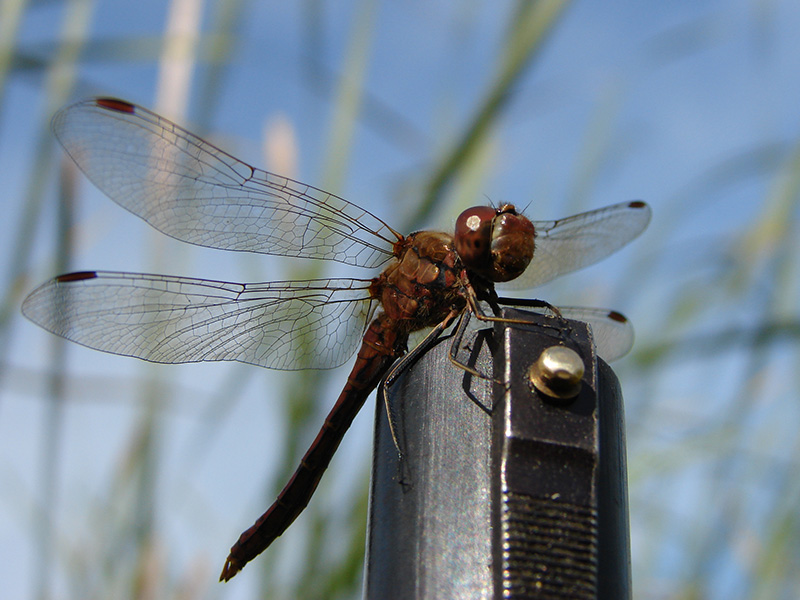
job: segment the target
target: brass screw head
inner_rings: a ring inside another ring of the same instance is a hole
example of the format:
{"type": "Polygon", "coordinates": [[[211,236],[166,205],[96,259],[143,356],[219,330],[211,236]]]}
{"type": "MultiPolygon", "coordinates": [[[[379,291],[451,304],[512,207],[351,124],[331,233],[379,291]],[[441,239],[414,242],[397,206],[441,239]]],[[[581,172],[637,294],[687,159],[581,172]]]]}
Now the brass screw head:
{"type": "Polygon", "coordinates": [[[584,364],[581,358],[574,350],[561,346],[551,346],[544,350],[534,364],[530,367],[528,375],[530,383],[539,391],[552,398],[566,400],[576,397],[580,391],[584,372],[584,364]]]}

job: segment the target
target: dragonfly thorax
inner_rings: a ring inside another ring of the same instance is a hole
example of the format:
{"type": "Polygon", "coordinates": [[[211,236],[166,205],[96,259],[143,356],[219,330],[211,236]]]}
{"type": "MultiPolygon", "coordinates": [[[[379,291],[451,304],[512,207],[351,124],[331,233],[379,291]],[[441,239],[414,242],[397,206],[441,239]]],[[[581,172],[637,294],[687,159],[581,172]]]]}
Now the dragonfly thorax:
{"type": "Polygon", "coordinates": [[[466,303],[460,273],[463,268],[453,247],[453,237],[445,232],[422,231],[407,236],[397,260],[388,266],[374,282],[371,288],[372,296],[380,300],[386,314],[407,331],[413,331],[438,324],[452,308],[463,308],[466,303]]]}

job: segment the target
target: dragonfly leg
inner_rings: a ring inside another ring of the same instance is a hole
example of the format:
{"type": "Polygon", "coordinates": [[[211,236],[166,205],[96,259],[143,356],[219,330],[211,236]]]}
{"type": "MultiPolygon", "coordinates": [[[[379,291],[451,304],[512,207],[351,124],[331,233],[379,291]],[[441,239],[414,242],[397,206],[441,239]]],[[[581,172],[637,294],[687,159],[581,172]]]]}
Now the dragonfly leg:
{"type": "MultiPolygon", "coordinates": [[[[461,362],[457,357],[458,351],[460,347],[470,319],[469,315],[466,311],[459,323],[452,342],[448,356],[451,363],[456,367],[474,376],[484,380],[492,381],[496,383],[501,383],[498,379],[481,372],[465,363],[461,362]]],[[[478,403],[477,404],[485,413],[490,414],[491,410],[478,403]]]]}
{"type": "MultiPolygon", "coordinates": [[[[540,308],[545,309],[551,313],[554,319],[553,324],[546,325],[555,330],[559,336],[564,336],[565,332],[568,339],[571,336],[572,330],[567,320],[562,314],[561,310],[557,307],[543,300],[535,299],[525,299],[498,297],[498,301],[504,305],[525,307],[540,308]]],[[[515,322],[513,319],[508,322],[515,322]]]]}
{"type": "Polygon", "coordinates": [[[477,294],[472,285],[468,283],[466,286],[466,297],[469,309],[475,316],[478,320],[489,322],[499,322],[513,324],[529,324],[528,320],[497,316],[500,312],[499,303],[515,306],[523,306],[527,307],[544,308],[550,312],[557,323],[549,326],[560,332],[564,325],[564,319],[559,309],[555,306],[543,300],[535,299],[522,299],[504,298],[498,297],[493,289],[489,298],[484,298],[492,308],[495,316],[486,315],[480,307],[477,294]]]}
{"type": "Polygon", "coordinates": [[[458,350],[464,337],[470,318],[469,314],[474,311],[465,311],[462,317],[459,321],[448,356],[451,363],[456,367],[475,376],[484,379],[493,379],[481,373],[472,367],[458,360],[457,356],[458,350]]]}
{"type": "Polygon", "coordinates": [[[497,299],[500,304],[511,306],[516,306],[540,308],[544,308],[553,313],[556,317],[561,317],[561,311],[555,306],[543,300],[537,299],[508,298],[504,297],[498,297],[497,299]]]}
{"type": "MultiPolygon", "coordinates": [[[[491,295],[484,299],[492,309],[494,316],[486,314],[481,308],[477,294],[471,285],[467,283],[466,290],[468,309],[465,313],[471,313],[482,322],[499,322],[515,324],[529,324],[528,320],[509,318],[500,316],[500,304],[506,305],[542,308],[550,311],[558,323],[550,326],[560,333],[565,324],[563,316],[557,307],[543,300],[535,299],[518,299],[499,297],[492,291],[491,295]]],[[[453,365],[479,378],[501,383],[499,380],[483,373],[458,360],[457,355],[469,321],[469,315],[465,314],[459,322],[449,354],[449,359],[453,365]]]]}
{"type": "Polygon", "coordinates": [[[394,385],[399,376],[404,372],[418,359],[420,355],[432,345],[451,324],[454,319],[464,312],[453,308],[444,319],[431,330],[421,342],[395,362],[378,388],[379,400],[383,402],[385,406],[390,432],[401,463],[404,459],[402,447],[398,436],[394,412],[391,408],[386,390],[394,385]]]}

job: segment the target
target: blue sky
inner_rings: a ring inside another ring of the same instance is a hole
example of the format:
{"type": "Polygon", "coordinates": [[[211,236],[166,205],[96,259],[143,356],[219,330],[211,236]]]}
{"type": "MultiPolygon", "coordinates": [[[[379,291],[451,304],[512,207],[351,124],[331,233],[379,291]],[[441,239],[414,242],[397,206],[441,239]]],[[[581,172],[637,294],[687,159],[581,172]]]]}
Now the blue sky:
{"type": "MultiPolygon", "coordinates": [[[[449,230],[463,203],[514,202],[533,219],[550,219],[626,200],[644,199],[654,207],[654,222],[641,240],[597,266],[535,291],[554,304],[609,306],[625,312],[637,328],[638,349],[749,325],[761,318],[797,319],[797,244],[790,244],[774,280],[767,225],[760,236],[751,233],[778,209],[800,133],[800,5],[790,1],[619,2],[571,4],[520,81],[480,156],[475,178],[460,180],[427,225],[449,230]]],[[[336,192],[400,227],[419,195],[419,186],[474,113],[495,73],[513,2],[372,2],[318,3],[317,20],[309,19],[305,3],[259,2],[245,5],[220,79],[203,61],[192,72],[185,108],[176,120],[247,161],[274,169],[263,149],[265,131],[279,122],[288,124],[294,178],[336,192]],[[337,93],[360,24],[365,32],[362,110],[351,135],[336,139],[337,93]]],[[[617,365],[628,405],[636,598],[668,598],[694,574],[708,598],[754,598],[753,572],[768,532],[766,513],[779,506],[779,482],[762,485],[758,466],[785,457],[777,472],[790,481],[797,419],[797,383],[772,375],[795,370],[794,342],[789,338],[759,362],[743,350],[669,359],[658,370],[642,371],[642,358],[630,357],[617,365]],[[717,534],[730,544],[717,563],[699,566],[688,547],[715,539],[717,534]],[[714,525],[713,505],[728,497],[732,526],[714,525]],[[743,384],[751,385],[747,410],[735,402],[743,384]],[[762,383],[740,376],[757,368],[762,383]],[[734,414],[750,418],[744,430],[734,414]]],[[[67,353],[68,391],[58,449],[57,557],[94,531],[86,506],[101,505],[114,474],[125,464],[143,413],[136,386],[153,376],[170,389],[160,427],[159,522],[171,568],[179,574],[196,567],[210,582],[235,535],[265,508],[263,490],[277,469],[275,453],[285,438],[283,405],[265,399],[290,385],[283,375],[238,365],[156,366],[69,346],[67,353]],[[218,429],[209,433],[202,421],[218,387],[233,381],[241,384],[218,429]]],[[[56,181],[61,152],[44,128],[55,105],[95,94],[114,95],[157,109],[159,54],[152,41],[163,35],[167,16],[163,2],[95,2],[88,40],[142,43],[122,59],[90,44],[65,93],[53,72],[19,66],[6,78],[0,113],[0,170],[7,217],[0,225],[5,250],[0,271],[8,290],[30,288],[54,274],[56,181]],[[32,253],[23,259],[13,254],[32,179],[44,181],[43,208],[31,236],[32,253]],[[53,158],[45,170],[34,159],[38,140],[48,140],[53,158]],[[24,280],[11,279],[22,259],[24,280]]],[[[53,349],[49,336],[15,313],[9,322],[0,399],[0,550],[0,577],[12,598],[32,597],[36,588],[33,536],[49,405],[41,378],[53,349]]],[[[300,267],[286,261],[194,248],[160,236],[79,179],[71,269],[147,271],[238,281],[292,278],[300,267]]],[[[61,3],[26,8],[15,45],[16,57],[50,61],[67,13],[61,3]]],[[[369,464],[372,408],[361,413],[343,446],[328,490],[332,505],[347,500],[358,474],[347,468],[369,464]]],[[[330,373],[317,412],[325,413],[347,376],[345,369],[330,373]]],[[[209,593],[232,599],[248,597],[256,583],[245,570],[242,583],[209,593]]],[[[289,578],[303,543],[286,535],[282,560],[289,578]]],[[[68,597],[68,566],[60,562],[52,575],[57,597],[68,597]]],[[[212,33],[223,18],[212,5],[203,7],[202,31],[212,33]]],[[[772,224],[796,230],[796,210],[772,224]]]]}

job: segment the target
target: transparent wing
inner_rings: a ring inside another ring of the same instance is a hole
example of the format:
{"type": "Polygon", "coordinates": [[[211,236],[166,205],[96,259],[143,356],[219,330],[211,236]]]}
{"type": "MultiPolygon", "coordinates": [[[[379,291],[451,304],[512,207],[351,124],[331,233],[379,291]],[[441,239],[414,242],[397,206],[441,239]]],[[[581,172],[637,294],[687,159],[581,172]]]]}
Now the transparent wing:
{"type": "Polygon", "coordinates": [[[52,124],[55,134],[70,156],[93,183],[113,200],[167,235],[189,243],[215,248],[299,257],[322,258],[365,267],[378,267],[391,258],[393,244],[401,237],[374,215],[339,197],[290,179],[251,167],[173,123],[143,108],[120,100],[97,98],[69,106],[56,114],[52,124]]]}
{"type": "Polygon", "coordinates": [[[520,290],[535,287],[562,275],[595,263],[623,247],[643,232],[651,219],[651,211],[648,205],[640,201],[622,203],[583,213],[555,221],[533,221],[536,234],[534,257],[525,272],[517,279],[497,285],[498,289],[520,290]]]}
{"type": "Polygon", "coordinates": [[[623,315],[615,311],[605,309],[577,307],[559,307],[559,310],[564,318],[585,322],[591,326],[597,354],[607,362],[616,360],[626,355],[632,348],[634,341],[634,330],[629,320],[623,315]]]}
{"type": "Polygon", "coordinates": [[[23,302],[23,312],[30,320],[57,335],[91,348],[160,363],[175,363],[233,360],[276,369],[330,368],[340,365],[353,354],[366,327],[372,308],[368,290],[369,280],[338,279],[240,284],[169,276],[97,271],[70,274],[56,277],[33,291],[23,302]]]}

